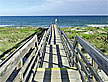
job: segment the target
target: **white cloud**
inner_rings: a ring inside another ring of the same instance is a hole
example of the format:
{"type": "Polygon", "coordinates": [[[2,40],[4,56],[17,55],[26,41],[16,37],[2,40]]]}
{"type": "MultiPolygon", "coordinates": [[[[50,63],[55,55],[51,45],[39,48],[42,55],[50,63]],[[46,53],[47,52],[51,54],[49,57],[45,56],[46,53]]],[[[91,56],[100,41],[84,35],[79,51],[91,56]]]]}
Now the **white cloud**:
{"type": "MultiPolygon", "coordinates": [[[[100,6],[103,1],[104,3],[108,1],[106,0],[41,0],[42,3],[39,5],[32,6],[28,6],[28,8],[16,8],[8,9],[8,12],[7,10],[3,10],[2,9],[3,13],[7,13],[19,15],[54,15],[52,14],[56,15],[57,13],[57,15],[61,14],[59,15],[64,14],[80,14],[93,13],[92,11],[93,9],[94,13],[96,13],[94,9],[94,8],[91,7],[91,11],[89,7],[92,6],[89,4],[96,4],[94,3],[98,2],[100,6]],[[88,12],[87,10],[88,8],[88,12]]],[[[101,11],[102,13],[102,9],[100,9],[101,11]]],[[[99,8],[98,6],[97,8],[99,8]]]]}

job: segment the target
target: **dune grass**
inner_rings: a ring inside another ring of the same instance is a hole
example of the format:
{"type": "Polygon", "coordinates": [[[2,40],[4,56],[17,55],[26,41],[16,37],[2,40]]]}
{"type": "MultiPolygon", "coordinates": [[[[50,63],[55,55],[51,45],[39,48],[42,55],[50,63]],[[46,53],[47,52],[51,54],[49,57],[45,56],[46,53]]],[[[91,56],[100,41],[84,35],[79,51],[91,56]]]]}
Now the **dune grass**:
{"type": "Polygon", "coordinates": [[[70,28],[63,28],[61,29],[65,31],[65,32],[72,41],[73,42],[74,42],[75,36],[78,35],[83,37],[95,46],[99,49],[104,53],[108,55],[108,27],[104,27],[104,29],[97,27],[89,27],[81,28],[79,27],[75,28],[77,27],[74,27],[70,28]]]}
{"type": "MultiPolygon", "coordinates": [[[[5,54],[7,54],[8,56],[9,53],[7,53],[9,50],[10,53],[12,52],[18,47],[22,44],[25,42],[23,41],[24,42],[20,42],[34,33],[36,32],[36,34],[39,34],[43,32],[43,29],[42,29],[35,27],[31,27],[17,28],[12,28],[0,27],[0,56],[4,54],[5,53],[3,52],[7,52],[5,54]],[[21,44],[18,44],[19,43],[21,44]],[[19,45],[16,45],[17,44],[19,45]],[[15,48],[12,48],[13,47],[15,48]],[[10,51],[11,49],[11,52],[10,51]]],[[[3,60],[5,57],[2,57],[3,60]]]]}

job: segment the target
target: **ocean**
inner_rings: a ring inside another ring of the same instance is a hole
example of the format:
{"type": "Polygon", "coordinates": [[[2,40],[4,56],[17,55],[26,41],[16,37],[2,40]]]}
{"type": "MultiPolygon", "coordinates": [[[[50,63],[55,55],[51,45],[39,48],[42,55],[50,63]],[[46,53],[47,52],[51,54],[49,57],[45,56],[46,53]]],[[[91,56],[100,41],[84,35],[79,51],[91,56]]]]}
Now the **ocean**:
{"type": "Polygon", "coordinates": [[[52,23],[54,23],[56,18],[57,18],[58,22],[57,20],[57,24],[61,27],[69,27],[78,26],[83,27],[91,25],[108,25],[108,16],[0,16],[0,27],[4,26],[9,27],[9,26],[12,27],[22,27],[26,26],[41,27],[48,27],[50,25],[50,21],[52,21],[52,23]]]}

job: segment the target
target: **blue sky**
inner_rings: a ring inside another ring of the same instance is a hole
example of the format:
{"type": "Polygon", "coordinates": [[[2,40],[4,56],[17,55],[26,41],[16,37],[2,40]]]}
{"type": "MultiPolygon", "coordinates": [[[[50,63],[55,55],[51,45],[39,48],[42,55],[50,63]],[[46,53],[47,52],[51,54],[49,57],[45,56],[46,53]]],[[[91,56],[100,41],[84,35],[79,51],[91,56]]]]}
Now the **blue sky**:
{"type": "Polygon", "coordinates": [[[107,15],[108,13],[108,0],[0,0],[0,16],[17,16],[15,15],[22,16],[20,15],[25,16],[23,15],[30,16],[46,15],[107,15]]]}

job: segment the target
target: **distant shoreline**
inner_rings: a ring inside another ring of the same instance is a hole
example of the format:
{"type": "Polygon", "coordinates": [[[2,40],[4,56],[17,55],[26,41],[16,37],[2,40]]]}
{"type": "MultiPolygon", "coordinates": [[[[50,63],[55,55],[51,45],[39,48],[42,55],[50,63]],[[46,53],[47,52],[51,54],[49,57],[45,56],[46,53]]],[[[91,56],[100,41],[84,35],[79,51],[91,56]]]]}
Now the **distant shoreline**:
{"type": "MultiPolygon", "coordinates": [[[[89,25],[79,26],[60,26],[61,28],[68,27],[108,27],[108,24],[87,24],[89,25]]],[[[44,28],[49,27],[47,26],[42,25],[44,26],[42,27],[41,25],[39,26],[40,25],[35,26],[29,25],[20,25],[22,26],[18,25],[0,25],[0,27],[13,27],[18,28],[29,27],[40,27],[44,28]]]]}

